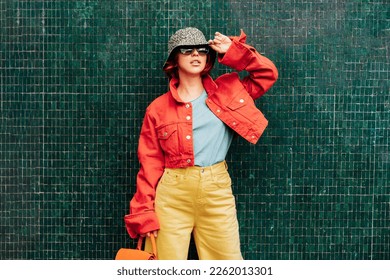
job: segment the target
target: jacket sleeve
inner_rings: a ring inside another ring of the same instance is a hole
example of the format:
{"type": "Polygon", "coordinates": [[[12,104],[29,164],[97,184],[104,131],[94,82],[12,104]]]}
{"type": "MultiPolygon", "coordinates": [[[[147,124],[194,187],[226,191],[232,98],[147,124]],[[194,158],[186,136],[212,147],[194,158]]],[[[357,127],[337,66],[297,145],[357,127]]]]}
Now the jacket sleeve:
{"type": "Polygon", "coordinates": [[[260,97],[271,88],[278,78],[278,72],[273,62],[256,51],[256,49],[246,44],[245,45],[246,35],[241,29],[241,33],[239,37],[230,37],[232,43],[227,52],[223,55],[219,55],[218,60],[220,63],[239,71],[245,70],[250,74],[242,80],[244,86],[253,99],[256,99],[260,97]]]}
{"type": "Polygon", "coordinates": [[[157,136],[153,119],[147,109],[141,130],[138,149],[138,156],[140,164],[140,169],[137,175],[137,188],[135,194],[130,202],[130,214],[126,215],[124,218],[127,231],[131,238],[135,238],[140,234],[146,233],[155,230],[159,230],[159,223],[154,210],[154,205],[156,189],[159,180],[163,173],[164,167],[164,159],[162,150],[161,150],[157,136]]]}

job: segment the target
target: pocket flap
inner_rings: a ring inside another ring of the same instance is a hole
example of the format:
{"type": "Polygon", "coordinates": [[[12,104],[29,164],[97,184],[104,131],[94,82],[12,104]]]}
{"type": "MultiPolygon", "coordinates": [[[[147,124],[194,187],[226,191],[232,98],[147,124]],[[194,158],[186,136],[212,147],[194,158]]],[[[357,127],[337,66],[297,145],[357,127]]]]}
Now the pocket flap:
{"type": "Polygon", "coordinates": [[[234,110],[238,109],[248,104],[248,102],[253,102],[253,101],[249,94],[248,94],[244,91],[242,91],[236,95],[227,106],[229,109],[234,110]]]}
{"type": "Polygon", "coordinates": [[[174,125],[167,125],[158,129],[157,134],[158,138],[161,139],[167,139],[177,130],[177,126],[176,124],[174,125]]]}

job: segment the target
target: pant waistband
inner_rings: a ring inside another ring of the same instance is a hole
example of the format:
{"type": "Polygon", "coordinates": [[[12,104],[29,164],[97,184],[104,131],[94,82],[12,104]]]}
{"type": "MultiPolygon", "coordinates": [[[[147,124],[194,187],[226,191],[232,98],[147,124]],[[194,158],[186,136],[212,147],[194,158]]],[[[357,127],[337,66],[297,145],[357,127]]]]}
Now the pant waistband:
{"type": "Polygon", "coordinates": [[[168,172],[173,172],[176,174],[185,175],[183,176],[194,175],[211,175],[226,171],[228,168],[226,161],[222,161],[213,165],[205,167],[198,166],[194,166],[183,168],[166,168],[165,170],[168,172]]]}

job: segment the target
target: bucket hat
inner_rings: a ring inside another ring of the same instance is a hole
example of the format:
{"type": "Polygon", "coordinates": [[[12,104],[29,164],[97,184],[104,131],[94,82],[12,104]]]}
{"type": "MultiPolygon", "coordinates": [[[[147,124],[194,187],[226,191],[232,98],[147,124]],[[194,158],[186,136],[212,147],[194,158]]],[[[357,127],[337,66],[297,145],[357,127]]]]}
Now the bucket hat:
{"type": "MultiPolygon", "coordinates": [[[[170,38],[168,42],[168,57],[164,64],[163,68],[165,68],[167,62],[171,59],[175,52],[177,48],[184,46],[209,46],[208,42],[205,37],[203,33],[198,29],[193,27],[188,27],[181,29],[177,30],[170,38]]],[[[216,53],[211,47],[209,53],[213,63],[214,63],[216,57],[216,53]]]]}

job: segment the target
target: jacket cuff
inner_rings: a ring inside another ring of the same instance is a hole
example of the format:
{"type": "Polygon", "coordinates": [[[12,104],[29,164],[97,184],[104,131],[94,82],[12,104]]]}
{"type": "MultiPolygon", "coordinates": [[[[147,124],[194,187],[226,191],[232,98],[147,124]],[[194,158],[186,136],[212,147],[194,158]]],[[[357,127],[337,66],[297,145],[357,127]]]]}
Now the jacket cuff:
{"type": "Polygon", "coordinates": [[[141,234],[142,234],[156,230],[160,228],[158,220],[156,214],[152,211],[148,211],[150,212],[145,212],[134,214],[129,214],[124,216],[124,219],[127,231],[131,238],[136,238],[141,234]]]}
{"type": "Polygon", "coordinates": [[[238,71],[241,71],[245,69],[249,63],[252,57],[252,52],[254,48],[250,46],[245,44],[246,38],[245,32],[241,31],[241,35],[234,37],[229,37],[232,41],[231,45],[225,54],[218,56],[218,62],[229,67],[234,69],[238,71]]]}

